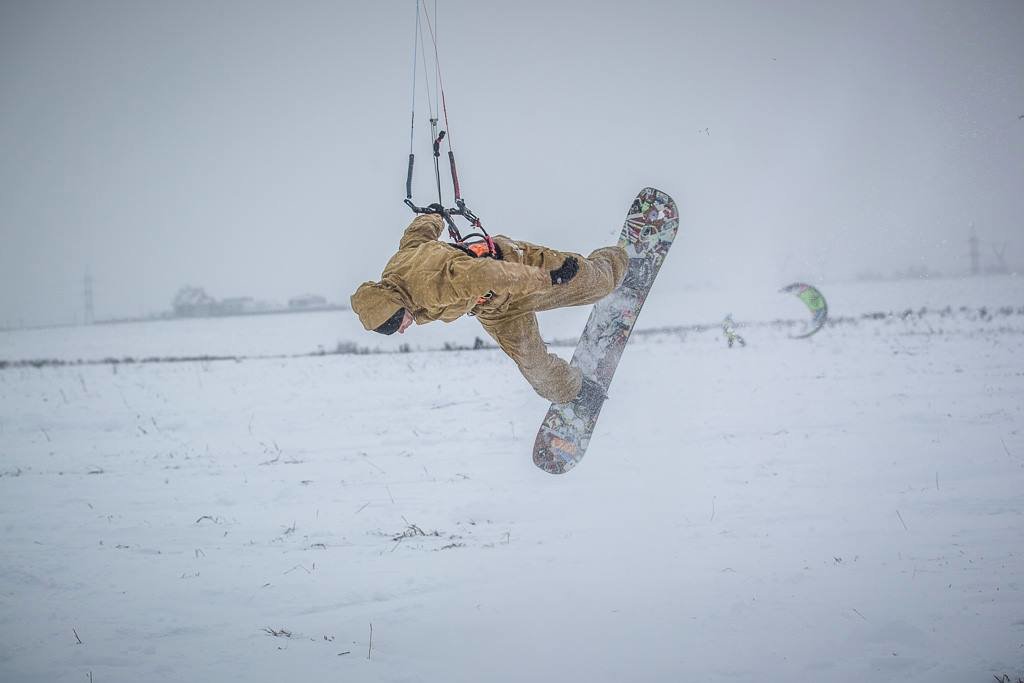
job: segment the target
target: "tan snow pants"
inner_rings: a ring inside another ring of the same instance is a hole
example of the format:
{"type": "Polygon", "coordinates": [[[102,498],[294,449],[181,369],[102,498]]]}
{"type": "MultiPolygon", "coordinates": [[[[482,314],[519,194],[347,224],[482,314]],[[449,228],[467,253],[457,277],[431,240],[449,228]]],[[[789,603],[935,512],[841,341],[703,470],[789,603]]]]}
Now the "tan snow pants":
{"type": "Polygon", "coordinates": [[[582,380],[581,371],[558,356],[550,353],[540,335],[536,312],[565,307],[592,304],[611,293],[622,281],[628,267],[628,257],[624,249],[618,246],[599,248],[586,257],[570,252],[562,252],[520,241],[514,241],[500,235],[494,238],[501,248],[504,260],[528,265],[551,271],[559,268],[567,257],[574,256],[580,267],[575,277],[565,284],[555,285],[549,290],[514,299],[503,294],[475,308],[474,313],[486,331],[517,365],[523,375],[539,395],[555,403],[571,402],[579,393],[582,380]]]}

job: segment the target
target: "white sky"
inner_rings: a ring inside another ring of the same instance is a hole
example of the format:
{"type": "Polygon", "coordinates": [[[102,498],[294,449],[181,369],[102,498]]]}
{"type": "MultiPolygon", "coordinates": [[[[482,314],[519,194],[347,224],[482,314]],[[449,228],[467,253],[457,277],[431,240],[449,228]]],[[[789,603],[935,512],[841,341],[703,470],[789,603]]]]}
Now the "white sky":
{"type": "MultiPolygon", "coordinates": [[[[916,265],[953,274],[967,271],[967,238],[974,223],[987,264],[1002,244],[1011,266],[1024,261],[1024,3],[939,0],[888,2],[481,2],[439,0],[440,55],[463,194],[491,231],[582,253],[614,241],[631,197],[647,184],[674,195],[682,211],[682,239],[658,281],[665,288],[739,281],[773,287],[801,278],[825,283],[869,270],[886,273],[916,265]]],[[[0,2],[0,326],[71,321],[82,318],[82,278],[92,271],[97,318],[165,310],[181,284],[200,285],[216,297],[247,295],[275,301],[310,291],[344,302],[360,281],[376,278],[411,215],[402,203],[408,145],[414,2],[106,2],[0,2]]],[[[417,200],[432,201],[425,102],[419,101],[417,200]]]]}

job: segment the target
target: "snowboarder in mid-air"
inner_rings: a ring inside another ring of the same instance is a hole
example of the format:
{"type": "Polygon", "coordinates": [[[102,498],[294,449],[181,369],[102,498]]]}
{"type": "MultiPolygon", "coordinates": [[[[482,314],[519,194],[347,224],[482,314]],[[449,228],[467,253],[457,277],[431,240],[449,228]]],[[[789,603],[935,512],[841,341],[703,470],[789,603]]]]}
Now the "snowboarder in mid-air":
{"type": "Polygon", "coordinates": [[[404,333],[408,326],[436,321],[451,322],[467,313],[476,317],[489,335],[514,362],[538,394],[554,403],[566,403],[592,392],[604,397],[600,386],[583,377],[581,370],[548,351],[539,331],[536,312],[565,307],[592,304],[608,295],[622,282],[630,262],[626,252],[621,246],[599,248],[587,257],[511,239],[501,235],[494,236],[492,250],[485,243],[453,244],[438,241],[443,225],[440,213],[426,213],[414,219],[400,240],[399,249],[385,265],[380,281],[362,283],[351,297],[351,305],[365,329],[384,334],[404,333]]]}

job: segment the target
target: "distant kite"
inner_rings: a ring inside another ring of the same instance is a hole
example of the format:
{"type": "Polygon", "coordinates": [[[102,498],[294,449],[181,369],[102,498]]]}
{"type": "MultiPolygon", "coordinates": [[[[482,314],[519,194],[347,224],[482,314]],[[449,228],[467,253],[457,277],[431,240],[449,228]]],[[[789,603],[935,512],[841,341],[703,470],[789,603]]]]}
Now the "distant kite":
{"type": "Polygon", "coordinates": [[[810,337],[822,328],[827,320],[828,312],[827,302],[819,290],[812,286],[802,283],[794,283],[781,289],[780,293],[792,293],[802,300],[812,314],[811,322],[808,330],[801,334],[789,336],[797,339],[810,337]]]}

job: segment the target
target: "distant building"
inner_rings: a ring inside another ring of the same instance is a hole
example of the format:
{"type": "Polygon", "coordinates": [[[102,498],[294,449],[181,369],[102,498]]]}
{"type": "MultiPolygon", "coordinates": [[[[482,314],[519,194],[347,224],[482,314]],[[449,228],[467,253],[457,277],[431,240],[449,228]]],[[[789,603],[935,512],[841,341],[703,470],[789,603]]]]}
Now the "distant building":
{"type": "Polygon", "coordinates": [[[288,306],[291,309],[302,309],[319,308],[327,306],[328,302],[323,296],[312,294],[297,296],[289,299],[288,306]]]}
{"type": "Polygon", "coordinates": [[[202,287],[184,286],[178,291],[173,300],[171,317],[205,317],[228,316],[274,313],[285,313],[309,310],[323,310],[332,308],[324,297],[313,294],[297,296],[290,299],[287,307],[258,300],[248,296],[230,297],[219,300],[208,295],[202,287]]]}
{"type": "Polygon", "coordinates": [[[185,286],[178,291],[173,300],[173,310],[175,316],[184,317],[206,316],[215,315],[217,302],[201,288],[197,287],[185,286]]]}
{"type": "Polygon", "coordinates": [[[217,315],[233,315],[250,312],[254,312],[266,307],[259,306],[252,297],[233,297],[220,300],[215,307],[217,315]]]}

